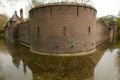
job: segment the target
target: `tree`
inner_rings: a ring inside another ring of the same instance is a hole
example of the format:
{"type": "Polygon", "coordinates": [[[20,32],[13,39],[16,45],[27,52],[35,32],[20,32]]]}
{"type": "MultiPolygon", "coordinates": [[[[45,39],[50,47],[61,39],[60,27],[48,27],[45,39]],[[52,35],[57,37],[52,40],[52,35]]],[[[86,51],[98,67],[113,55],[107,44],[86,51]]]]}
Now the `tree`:
{"type": "Polygon", "coordinates": [[[106,15],[108,16],[104,16],[97,19],[97,21],[101,23],[105,23],[109,25],[111,21],[115,16],[111,15],[106,15]]]}
{"type": "Polygon", "coordinates": [[[3,29],[3,25],[7,22],[8,18],[6,15],[2,14],[0,14],[0,31],[4,30],[3,29]]]}
{"type": "Polygon", "coordinates": [[[6,15],[2,14],[0,14],[0,37],[3,33],[4,27],[3,27],[7,21],[8,19],[8,17],[6,15]]]}
{"type": "Polygon", "coordinates": [[[116,18],[117,28],[116,32],[117,34],[117,40],[120,40],[120,18],[116,18]]]}

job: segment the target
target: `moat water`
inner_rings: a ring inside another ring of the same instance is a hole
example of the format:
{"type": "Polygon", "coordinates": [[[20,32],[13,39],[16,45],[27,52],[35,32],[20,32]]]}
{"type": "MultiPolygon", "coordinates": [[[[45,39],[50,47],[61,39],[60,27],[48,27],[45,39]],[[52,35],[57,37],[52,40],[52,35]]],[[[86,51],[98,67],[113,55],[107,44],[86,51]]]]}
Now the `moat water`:
{"type": "Polygon", "coordinates": [[[117,48],[110,49],[109,47],[110,45],[106,42],[97,47],[97,51],[92,54],[84,56],[68,57],[50,56],[46,56],[38,54],[33,53],[28,50],[30,49],[24,46],[19,44],[17,44],[9,43],[8,41],[6,42],[5,43],[3,39],[0,39],[0,80],[120,80],[120,54],[119,45],[118,43],[117,48]]]}

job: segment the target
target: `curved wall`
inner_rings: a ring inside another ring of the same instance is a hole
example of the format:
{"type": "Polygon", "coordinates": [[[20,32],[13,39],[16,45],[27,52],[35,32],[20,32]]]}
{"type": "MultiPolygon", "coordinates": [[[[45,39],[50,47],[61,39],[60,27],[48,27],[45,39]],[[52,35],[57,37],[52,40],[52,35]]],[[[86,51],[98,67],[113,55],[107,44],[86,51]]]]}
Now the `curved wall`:
{"type": "Polygon", "coordinates": [[[57,4],[55,5],[46,5],[30,10],[30,44],[32,50],[40,52],[49,53],[78,53],[90,51],[94,49],[95,49],[96,46],[94,38],[94,31],[96,20],[96,9],[88,5],[76,4],[78,5],[72,4],[63,4],[59,5],[57,4]]]}

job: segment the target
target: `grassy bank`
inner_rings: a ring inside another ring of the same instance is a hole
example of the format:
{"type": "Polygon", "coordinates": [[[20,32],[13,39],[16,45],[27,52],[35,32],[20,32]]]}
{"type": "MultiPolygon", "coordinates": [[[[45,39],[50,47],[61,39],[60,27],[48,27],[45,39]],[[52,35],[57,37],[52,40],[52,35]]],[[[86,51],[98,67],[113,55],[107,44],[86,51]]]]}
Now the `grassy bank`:
{"type": "Polygon", "coordinates": [[[116,43],[116,47],[119,47],[120,49],[120,40],[117,40],[116,43]]]}

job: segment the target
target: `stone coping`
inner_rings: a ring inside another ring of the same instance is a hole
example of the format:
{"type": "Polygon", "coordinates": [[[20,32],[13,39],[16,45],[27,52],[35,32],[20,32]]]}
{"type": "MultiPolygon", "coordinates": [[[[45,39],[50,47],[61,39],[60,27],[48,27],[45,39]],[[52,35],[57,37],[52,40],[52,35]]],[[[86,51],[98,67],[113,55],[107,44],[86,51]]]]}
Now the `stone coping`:
{"type": "Polygon", "coordinates": [[[68,54],[64,53],[66,54],[62,53],[63,54],[57,53],[44,53],[36,51],[35,51],[30,48],[30,51],[34,53],[48,56],[56,56],[67,57],[80,56],[86,56],[91,54],[95,54],[93,53],[97,50],[95,49],[87,52],[75,53],[69,53],[71,54],[67,53],[68,54]]]}
{"type": "MultiPolygon", "coordinates": [[[[83,52],[79,53],[69,53],[71,54],[67,53],[68,54],[64,53],[66,54],[62,53],[63,54],[57,53],[44,53],[33,50],[32,51],[31,46],[26,44],[22,42],[19,43],[22,44],[22,45],[27,47],[30,48],[30,51],[34,53],[43,55],[52,56],[57,56],[66,57],[79,56],[84,56],[92,54],[94,54],[95,51],[96,53],[96,48],[90,51],[83,52]]],[[[95,45],[98,46],[105,41],[107,40],[104,40],[95,45]]]]}
{"type": "Polygon", "coordinates": [[[55,3],[49,3],[43,4],[36,6],[29,11],[29,13],[33,10],[44,7],[57,6],[79,6],[93,9],[97,12],[97,11],[93,6],[86,4],[81,3],[69,2],[71,3],[63,2],[57,2],[55,3]]]}
{"type": "Polygon", "coordinates": [[[71,54],[67,53],[68,54],[64,53],[66,54],[62,53],[63,54],[57,53],[44,53],[33,50],[32,51],[31,46],[26,44],[22,42],[19,43],[22,44],[22,45],[27,47],[30,48],[30,51],[34,53],[48,56],[56,56],[67,57],[80,56],[84,56],[92,54],[94,54],[94,53],[96,50],[96,48],[90,51],[83,52],[79,53],[69,53],[71,54]]]}
{"type": "Polygon", "coordinates": [[[30,45],[27,44],[20,41],[20,45],[21,43],[22,45],[27,47],[30,48],[30,45]]]}

